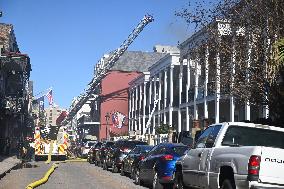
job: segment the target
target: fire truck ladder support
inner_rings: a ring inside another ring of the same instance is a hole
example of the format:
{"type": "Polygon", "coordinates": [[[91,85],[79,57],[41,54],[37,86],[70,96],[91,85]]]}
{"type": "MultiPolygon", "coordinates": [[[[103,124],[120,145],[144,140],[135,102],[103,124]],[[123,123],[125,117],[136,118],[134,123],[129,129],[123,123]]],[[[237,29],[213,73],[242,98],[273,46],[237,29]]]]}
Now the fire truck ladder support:
{"type": "Polygon", "coordinates": [[[69,113],[67,117],[63,120],[62,125],[67,125],[68,122],[72,120],[72,119],[81,108],[88,100],[90,98],[91,98],[94,93],[95,89],[99,86],[100,82],[105,76],[109,70],[113,67],[116,61],[122,56],[129,46],[135,39],[145,27],[148,24],[154,20],[152,16],[150,15],[145,15],[144,17],[130,34],[126,40],[121,44],[119,48],[114,51],[110,53],[110,55],[105,62],[103,66],[103,68],[99,69],[96,75],[92,80],[89,85],[88,89],[84,90],[84,92],[80,94],[77,100],[77,103],[72,104],[69,109],[69,113]]]}

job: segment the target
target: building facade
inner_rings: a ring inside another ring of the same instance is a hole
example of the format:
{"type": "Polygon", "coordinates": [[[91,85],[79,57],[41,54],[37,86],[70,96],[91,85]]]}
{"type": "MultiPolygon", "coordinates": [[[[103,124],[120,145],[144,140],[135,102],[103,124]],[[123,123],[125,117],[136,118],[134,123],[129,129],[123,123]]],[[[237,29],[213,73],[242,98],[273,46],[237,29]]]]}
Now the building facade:
{"type": "MultiPolygon", "coordinates": [[[[147,72],[130,82],[129,97],[129,108],[130,132],[137,131],[142,134],[156,134],[154,130],[162,124],[167,124],[173,127],[176,132],[180,133],[185,131],[194,136],[196,131],[204,128],[213,123],[232,121],[253,121],[262,118],[268,118],[269,112],[267,106],[259,106],[251,104],[249,101],[242,101],[230,94],[234,86],[234,74],[238,68],[236,65],[237,54],[244,54],[245,59],[243,61],[248,67],[254,63],[251,56],[253,47],[247,35],[242,27],[232,27],[230,22],[226,20],[217,20],[210,25],[213,32],[204,28],[194,34],[188,39],[179,45],[179,53],[169,53],[164,57],[149,67],[147,72]],[[223,53],[220,47],[223,42],[229,41],[232,46],[228,47],[231,53],[223,53]],[[242,49],[237,49],[233,43],[237,41],[246,41],[242,49]],[[155,99],[159,99],[155,108],[154,105],[155,99]],[[148,122],[149,117],[153,118],[148,122]]],[[[244,76],[247,82],[248,74],[244,76]]]]}
{"type": "Polygon", "coordinates": [[[0,154],[4,154],[8,155],[11,153],[16,153],[17,149],[17,145],[19,141],[23,140],[25,137],[30,135],[32,131],[33,122],[30,114],[30,110],[31,96],[29,88],[29,80],[31,69],[30,60],[28,56],[20,53],[16,40],[13,28],[13,26],[9,24],[0,24],[0,154]]]}
{"type": "Polygon", "coordinates": [[[47,108],[45,108],[45,113],[46,125],[54,126],[58,125],[56,123],[57,118],[58,118],[62,111],[65,111],[65,109],[61,108],[57,105],[52,105],[54,106],[50,106],[47,108]]]}
{"type": "MultiPolygon", "coordinates": [[[[123,135],[127,135],[129,131],[129,122],[134,121],[128,118],[129,109],[128,96],[129,83],[135,78],[139,76],[144,72],[148,70],[146,69],[165,55],[164,53],[150,52],[130,51],[126,51],[115,64],[103,79],[98,87],[97,92],[92,100],[91,107],[91,117],[94,122],[98,122],[101,124],[97,128],[97,135],[99,140],[105,139],[109,139],[109,138],[123,135]]],[[[96,69],[100,69],[101,65],[96,65],[96,69]]],[[[102,59],[101,64],[104,63],[102,59]]]]}
{"type": "Polygon", "coordinates": [[[177,127],[178,123],[177,115],[178,109],[178,95],[177,90],[179,62],[179,49],[172,49],[168,51],[164,51],[163,48],[159,48],[167,54],[159,60],[149,67],[147,72],[142,72],[144,73],[130,82],[129,93],[129,132],[135,131],[135,134],[155,134],[155,127],[159,127],[160,123],[167,124],[177,127]],[[148,119],[151,117],[151,120],[148,119]]]}

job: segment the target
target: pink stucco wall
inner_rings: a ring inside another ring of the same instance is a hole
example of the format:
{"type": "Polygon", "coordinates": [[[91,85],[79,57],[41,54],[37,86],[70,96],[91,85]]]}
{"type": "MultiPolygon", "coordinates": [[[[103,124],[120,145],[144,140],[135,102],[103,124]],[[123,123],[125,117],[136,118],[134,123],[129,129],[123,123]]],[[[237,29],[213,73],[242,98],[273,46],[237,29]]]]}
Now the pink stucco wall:
{"type": "Polygon", "coordinates": [[[140,75],[142,73],[136,72],[110,71],[108,75],[101,81],[102,89],[100,96],[101,98],[101,115],[100,119],[101,121],[101,125],[99,133],[99,140],[106,138],[106,115],[108,111],[110,116],[108,127],[110,132],[120,134],[128,132],[128,94],[129,82],[140,75]],[[120,124],[115,124],[114,118],[119,118],[116,120],[120,120],[120,124]],[[123,116],[125,116],[123,124],[121,122],[123,116]],[[117,125],[122,126],[121,128],[118,128],[117,125]],[[114,115],[119,115],[118,117],[114,115]],[[115,113],[120,112],[117,114],[115,113]]]}

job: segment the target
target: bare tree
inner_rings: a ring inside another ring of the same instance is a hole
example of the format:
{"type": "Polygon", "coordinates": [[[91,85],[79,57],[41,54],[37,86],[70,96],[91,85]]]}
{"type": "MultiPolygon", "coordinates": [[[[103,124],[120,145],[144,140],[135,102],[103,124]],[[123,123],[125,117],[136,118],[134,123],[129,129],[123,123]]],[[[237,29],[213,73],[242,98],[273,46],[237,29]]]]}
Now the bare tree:
{"type": "Polygon", "coordinates": [[[248,101],[252,104],[258,105],[269,105],[272,112],[270,113],[273,117],[282,116],[283,112],[278,106],[282,104],[277,103],[283,94],[279,90],[279,86],[284,84],[280,82],[281,72],[283,75],[284,55],[284,5],[283,0],[223,0],[207,2],[203,1],[189,1],[188,6],[176,12],[176,16],[180,17],[186,20],[188,24],[193,26],[197,30],[205,30],[214,42],[210,47],[213,52],[215,48],[220,52],[220,56],[223,61],[220,67],[221,87],[230,88],[224,92],[234,96],[240,101],[248,101]],[[230,24],[231,35],[225,37],[221,37],[221,40],[217,41],[218,32],[214,24],[218,19],[230,24]],[[234,58],[234,72],[232,78],[232,65],[226,62],[231,62],[234,58]]]}

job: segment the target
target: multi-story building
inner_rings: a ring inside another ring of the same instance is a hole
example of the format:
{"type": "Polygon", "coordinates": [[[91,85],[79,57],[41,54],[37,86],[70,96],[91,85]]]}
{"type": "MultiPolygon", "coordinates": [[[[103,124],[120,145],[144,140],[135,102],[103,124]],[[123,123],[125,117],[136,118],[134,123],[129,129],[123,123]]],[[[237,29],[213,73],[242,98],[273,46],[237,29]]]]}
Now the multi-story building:
{"type": "MultiPolygon", "coordinates": [[[[129,82],[143,73],[147,71],[147,68],[151,66],[155,62],[165,56],[165,53],[149,52],[130,51],[126,51],[115,64],[108,72],[106,76],[102,79],[100,85],[97,89],[96,95],[92,101],[91,108],[91,116],[95,122],[99,122],[101,124],[97,128],[96,134],[99,139],[103,139],[116,136],[123,135],[127,135],[129,130],[127,124],[135,119],[130,120],[128,117],[129,110],[128,95],[129,82]]],[[[96,69],[98,69],[102,66],[96,64],[96,69]]],[[[103,59],[100,64],[104,64],[103,59]]]]}
{"type": "Polygon", "coordinates": [[[55,126],[56,126],[56,121],[59,116],[63,110],[64,111],[66,110],[62,108],[61,109],[58,105],[54,105],[52,106],[47,107],[49,108],[45,108],[45,115],[46,121],[46,125],[55,126]]]}
{"type": "MultiPolygon", "coordinates": [[[[231,23],[227,20],[217,20],[210,24],[211,31],[204,28],[194,34],[184,42],[179,45],[179,52],[175,53],[171,52],[148,68],[148,71],[136,78],[130,82],[129,111],[130,126],[128,131],[139,131],[143,134],[147,133],[151,134],[155,134],[155,130],[161,123],[171,125],[178,133],[186,131],[194,135],[195,131],[208,126],[208,124],[229,121],[252,121],[261,118],[268,118],[268,106],[252,105],[249,101],[243,101],[238,99],[231,93],[234,81],[234,74],[238,68],[240,73],[240,67],[236,66],[236,54],[241,54],[245,57],[243,61],[243,65],[253,66],[254,63],[251,56],[253,47],[250,43],[251,38],[248,38],[242,27],[236,27],[232,28],[231,23]],[[221,52],[219,45],[229,41],[231,42],[230,50],[231,54],[221,52]],[[152,109],[154,112],[148,129],[146,125],[152,109]],[[237,49],[233,44],[237,41],[243,45],[237,49]],[[156,109],[153,105],[155,99],[159,99],[156,109]]],[[[244,70],[244,81],[247,82],[249,77],[244,70]]]]}
{"type": "Polygon", "coordinates": [[[155,134],[155,127],[159,126],[161,122],[162,123],[167,124],[174,126],[178,124],[177,114],[178,110],[178,88],[179,60],[179,50],[175,47],[157,45],[154,48],[154,52],[166,53],[163,57],[155,62],[148,68],[147,72],[142,72],[144,73],[130,82],[129,93],[129,131],[131,132],[135,131],[137,135],[138,134],[155,134]],[[154,112],[151,119],[149,122],[149,118],[152,111],[154,112]],[[154,103],[157,98],[158,101],[154,109],[154,103]]]}
{"type": "Polygon", "coordinates": [[[13,26],[9,24],[0,24],[0,153],[4,153],[15,152],[17,148],[17,144],[19,140],[23,140],[23,138],[27,136],[30,129],[27,128],[31,126],[31,119],[28,108],[31,99],[30,98],[28,81],[30,76],[31,67],[30,60],[28,56],[20,53],[16,40],[13,28],[13,26]]]}

